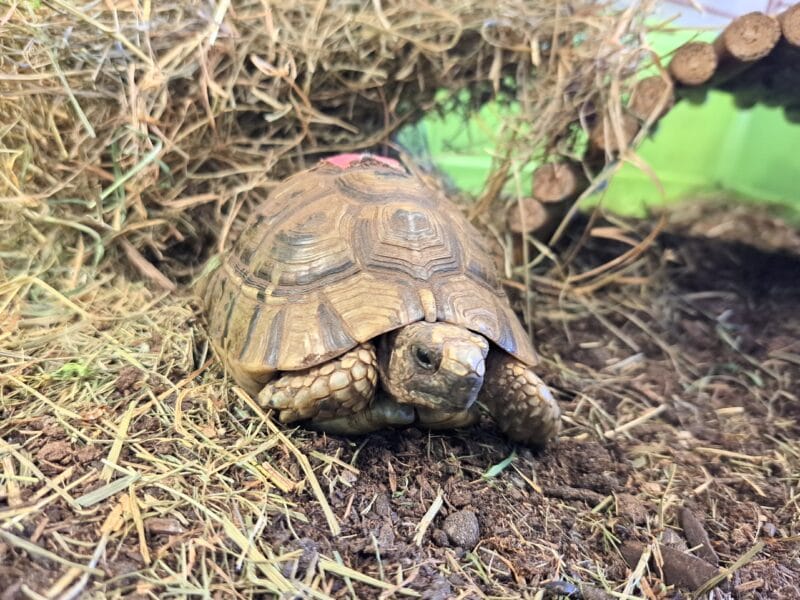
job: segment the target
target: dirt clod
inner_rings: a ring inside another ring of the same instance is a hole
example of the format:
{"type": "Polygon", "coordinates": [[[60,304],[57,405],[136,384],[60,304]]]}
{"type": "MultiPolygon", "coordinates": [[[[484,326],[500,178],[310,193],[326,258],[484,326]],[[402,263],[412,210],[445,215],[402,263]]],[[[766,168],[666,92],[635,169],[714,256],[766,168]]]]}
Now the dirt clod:
{"type": "Polygon", "coordinates": [[[453,597],[452,591],[452,587],[449,581],[443,577],[439,576],[432,578],[434,579],[421,595],[422,600],[448,600],[453,597]]]}
{"type": "Polygon", "coordinates": [[[582,489],[559,485],[560,486],[549,486],[543,489],[544,494],[548,497],[571,501],[574,500],[583,501],[590,505],[596,505],[603,501],[605,496],[591,490],[582,489]]]}
{"type": "Polygon", "coordinates": [[[461,510],[448,515],[444,521],[443,528],[447,536],[454,545],[467,549],[471,549],[477,544],[480,539],[480,527],[477,517],[474,512],[467,510],[461,510]]]}
{"type": "MultiPolygon", "coordinates": [[[[659,544],[658,549],[664,562],[660,565],[664,583],[668,585],[673,585],[686,590],[694,590],[719,573],[718,568],[702,559],[667,546],[659,544]]],[[[634,541],[628,541],[622,545],[621,552],[630,568],[635,568],[644,550],[644,545],[634,541]]]]}
{"type": "Polygon", "coordinates": [[[449,494],[449,500],[452,505],[459,508],[463,507],[469,504],[472,500],[472,496],[470,492],[466,490],[457,489],[449,494]]]}
{"type": "Polygon", "coordinates": [[[101,449],[95,445],[86,445],[78,448],[75,453],[75,462],[82,465],[89,463],[99,458],[103,453],[101,449]]]}
{"type": "Polygon", "coordinates": [[[293,540],[288,545],[289,551],[298,550],[302,551],[300,556],[292,561],[288,561],[284,564],[283,571],[286,576],[297,575],[302,575],[307,569],[315,564],[319,555],[319,548],[317,543],[311,538],[305,537],[293,540]]]}
{"type": "Polygon", "coordinates": [[[445,547],[449,545],[449,540],[447,535],[444,530],[438,528],[433,530],[431,537],[434,543],[441,547],[445,547]]]}
{"type": "Polygon", "coordinates": [[[115,384],[116,389],[123,397],[136,390],[137,384],[143,379],[143,374],[141,370],[133,366],[125,366],[118,374],[115,384]]]}
{"type": "Polygon", "coordinates": [[[599,588],[588,584],[582,584],[580,587],[580,591],[582,595],[582,600],[612,600],[616,597],[599,588]]]}
{"type": "Polygon", "coordinates": [[[663,544],[682,552],[688,552],[688,546],[684,538],[673,529],[667,527],[663,532],[661,540],[663,544]]]}
{"type": "Polygon", "coordinates": [[[390,516],[391,512],[391,503],[389,498],[386,493],[381,492],[377,495],[372,507],[372,511],[379,516],[386,517],[390,516]]]}
{"type": "Polygon", "coordinates": [[[689,546],[695,548],[695,554],[706,561],[715,566],[719,566],[719,559],[711,544],[708,534],[700,520],[695,515],[691,510],[685,507],[681,507],[678,513],[678,518],[689,546]]]}
{"type": "Polygon", "coordinates": [[[184,532],[184,528],[178,520],[173,518],[152,517],[145,520],[144,525],[149,533],[154,534],[176,535],[184,532]]]}
{"type": "Polygon", "coordinates": [[[49,463],[52,465],[66,465],[73,461],[73,450],[71,444],[65,440],[57,440],[48,442],[37,452],[37,459],[43,463],[49,463]]]}
{"type": "Polygon", "coordinates": [[[618,513],[627,518],[633,523],[637,525],[643,524],[647,521],[648,511],[644,503],[637,497],[629,493],[621,493],[616,495],[616,504],[618,513]]]}

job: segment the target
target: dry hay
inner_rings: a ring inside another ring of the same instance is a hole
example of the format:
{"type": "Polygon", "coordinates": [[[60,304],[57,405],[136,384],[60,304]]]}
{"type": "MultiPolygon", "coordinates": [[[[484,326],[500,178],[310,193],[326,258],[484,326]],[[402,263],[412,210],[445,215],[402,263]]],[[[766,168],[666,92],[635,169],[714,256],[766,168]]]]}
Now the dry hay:
{"type": "Polygon", "coordinates": [[[718,194],[699,194],[683,202],[670,215],[670,222],[676,226],[686,230],[690,235],[701,235],[729,242],[740,242],[757,247],[767,252],[780,252],[800,254],[800,215],[796,208],[760,201],[756,206],[742,198],[732,198],[729,194],[722,196],[718,194]]]}
{"type": "MultiPolygon", "coordinates": [[[[654,422],[660,430],[646,444],[618,452],[649,502],[663,507],[635,533],[649,541],[671,522],[667,508],[694,485],[697,461],[669,472],[669,441],[680,434],[663,416],[676,408],[647,389],[629,395],[629,380],[648,364],[628,327],[644,329],[682,384],[703,400],[719,388],[690,388],[703,374],[646,323],[669,316],[673,303],[652,306],[648,274],[659,265],[659,254],[646,253],[653,237],[615,229],[593,230],[629,246],[603,264],[576,261],[575,246],[554,254],[536,255],[534,279],[508,284],[540,289],[537,332],[551,361],[549,378],[561,391],[569,426],[562,446],[539,460],[513,450],[491,432],[427,437],[423,432],[389,433],[360,440],[338,440],[277,428],[250,399],[230,385],[209,352],[198,307],[186,287],[199,262],[233,224],[241,208],[262,200],[277,179],[328,152],[367,148],[392,149],[391,134],[426,110],[451,104],[437,92],[468,90],[476,103],[496,94],[520,101],[520,115],[507,123],[510,144],[499,152],[523,163],[538,152],[573,152],[581,125],[600,118],[617,119],[628,79],[642,55],[641,13],[604,14],[597,2],[422,3],[295,2],[289,10],[263,2],[86,4],[13,2],[0,16],[2,35],[0,212],[0,588],[10,597],[105,595],[241,597],[294,590],[311,597],[415,596],[430,588],[475,595],[516,595],[563,576],[616,590],[647,585],[618,567],[613,486],[583,489],[569,473],[573,461],[592,471],[588,457],[654,422]],[[441,545],[441,517],[471,503],[485,508],[496,528],[472,554],[441,545]],[[632,357],[593,367],[579,352],[567,360],[573,322],[598,322],[611,350],[632,357]],[[547,339],[569,341],[561,351],[547,339]]],[[[785,434],[793,426],[780,413],[770,421],[775,444],[716,454],[719,482],[710,481],[691,498],[712,505],[740,485],[764,489],[770,472],[797,473],[800,450],[785,434]]],[[[797,354],[790,346],[769,372],[770,393],[785,401],[794,378],[785,368],[797,354]]],[[[785,475],[780,494],[786,510],[773,518],[786,536],[796,535],[796,519],[786,515],[796,500],[796,477],[785,475]]],[[[753,433],[739,411],[721,413],[738,437],[753,433]]],[[[746,530],[723,558],[729,565],[749,548],[746,530]]],[[[691,456],[708,457],[688,442],[691,456]]]]}
{"type": "Polygon", "coordinates": [[[260,1],[222,2],[215,9],[207,3],[93,3],[79,5],[53,0],[37,8],[33,2],[15,3],[3,15],[0,138],[5,149],[0,172],[2,206],[18,220],[46,233],[53,230],[66,247],[61,256],[81,238],[86,247],[80,263],[97,264],[103,252],[124,254],[142,274],[169,289],[172,281],[185,281],[185,263],[213,246],[244,203],[261,201],[275,181],[328,153],[370,148],[389,152],[392,133],[429,110],[479,105],[492,97],[519,102],[519,115],[507,124],[512,153],[520,163],[547,152],[572,153],[582,125],[603,118],[617,122],[628,81],[643,58],[643,18],[652,2],[644,0],[621,14],[606,9],[604,2],[509,1],[495,4],[409,1],[385,3],[299,1],[286,8],[260,1]]]}

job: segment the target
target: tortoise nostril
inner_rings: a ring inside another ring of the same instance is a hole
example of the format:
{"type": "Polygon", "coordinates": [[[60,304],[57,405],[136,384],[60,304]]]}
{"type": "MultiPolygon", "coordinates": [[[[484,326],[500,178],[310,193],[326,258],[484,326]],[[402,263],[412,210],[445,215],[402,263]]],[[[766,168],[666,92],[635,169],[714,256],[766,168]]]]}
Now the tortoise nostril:
{"type": "Polygon", "coordinates": [[[470,392],[480,387],[482,382],[482,378],[474,374],[470,374],[462,378],[457,381],[454,386],[456,391],[465,393],[470,392]]]}

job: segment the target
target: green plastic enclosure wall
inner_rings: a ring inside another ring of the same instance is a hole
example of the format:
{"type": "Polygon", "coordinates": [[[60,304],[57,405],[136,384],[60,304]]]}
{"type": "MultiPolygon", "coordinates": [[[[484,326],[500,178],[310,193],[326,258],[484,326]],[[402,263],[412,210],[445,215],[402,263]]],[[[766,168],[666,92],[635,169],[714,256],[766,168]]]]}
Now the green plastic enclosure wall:
{"type": "MultiPolygon", "coordinates": [[[[782,204],[795,210],[800,209],[800,125],[787,122],[781,109],[758,106],[745,110],[738,109],[729,95],[712,91],[702,103],[679,102],[659,123],[655,131],[639,148],[637,153],[651,168],[658,178],[664,194],[648,174],[631,164],[622,165],[608,186],[588,201],[601,201],[605,207],[622,214],[641,215],[647,207],[685,198],[692,195],[720,191],[739,197],[782,204]]],[[[461,116],[428,117],[416,126],[413,134],[425,139],[431,160],[460,188],[473,193],[480,192],[491,168],[493,150],[496,146],[502,110],[497,104],[488,104],[466,122],[461,116]]],[[[685,32],[651,36],[650,44],[662,55],[689,39],[713,39],[715,33],[706,32],[700,35],[685,32]]],[[[530,173],[536,165],[526,165],[517,178],[522,194],[530,190],[530,173]]]]}

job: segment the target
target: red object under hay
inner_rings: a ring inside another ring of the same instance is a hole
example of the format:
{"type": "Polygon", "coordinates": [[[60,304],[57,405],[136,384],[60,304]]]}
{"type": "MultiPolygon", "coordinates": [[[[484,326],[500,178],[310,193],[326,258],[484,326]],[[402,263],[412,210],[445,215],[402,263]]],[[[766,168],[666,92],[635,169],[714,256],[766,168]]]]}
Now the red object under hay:
{"type": "Polygon", "coordinates": [[[386,157],[374,155],[367,153],[344,153],[325,158],[322,162],[328,163],[343,169],[348,168],[362,162],[378,162],[399,170],[405,170],[401,163],[394,159],[386,157]]]}

